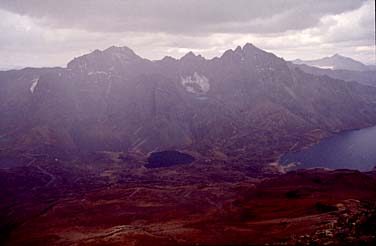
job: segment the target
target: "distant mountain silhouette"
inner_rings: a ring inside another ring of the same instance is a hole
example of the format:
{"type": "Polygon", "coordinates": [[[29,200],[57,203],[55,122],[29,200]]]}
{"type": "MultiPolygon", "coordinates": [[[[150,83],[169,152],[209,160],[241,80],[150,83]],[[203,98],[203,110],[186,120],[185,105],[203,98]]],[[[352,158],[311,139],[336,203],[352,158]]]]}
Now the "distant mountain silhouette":
{"type": "Polygon", "coordinates": [[[355,81],[365,85],[376,86],[376,70],[359,71],[347,70],[342,70],[324,69],[313,66],[309,66],[305,64],[298,64],[290,63],[291,68],[298,68],[302,70],[307,73],[319,76],[321,76],[325,75],[335,79],[338,79],[346,81],[355,81]]]}
{"type": "Polygon", "coordinates": [[[371,66],[368,66],[362,63],[351,58],[347,57],[337,54],[335,54],[335,55],[314,60],[306,60],[306,61],[299,59],[292,61],[295,64],[303,64],[307,65],[324,69],[340,70],[361,71],[366,71],[373,70],[371,66]]]}

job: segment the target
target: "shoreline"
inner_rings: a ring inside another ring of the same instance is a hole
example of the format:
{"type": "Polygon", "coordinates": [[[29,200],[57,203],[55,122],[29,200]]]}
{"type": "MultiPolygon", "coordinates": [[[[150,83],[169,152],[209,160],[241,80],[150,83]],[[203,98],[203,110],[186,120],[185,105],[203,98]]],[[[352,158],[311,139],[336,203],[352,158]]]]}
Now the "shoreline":
{"type": "MultiPolygon", "coordinates": [[[[353,132],[357,132],[363,130],[371,129],[372,128],[376,128],[376,125],[371,125],[373,126],[369,126],[362,128],[354,128],[336,132],[329,132],[329,136],[319,139],[309,144],[305,145],[298,149],[281,154],[276,161],[276,163],[278,163],[280,167],[288,171],[292,171],[300,168],[292,169],[293,168],[294,168],[302,164],[300,162],[296,160],[287,162],[282,160],[287,154],[296,154],[302,152],[311,148],[314,146],[319,144],[325,141],[327,141],[335,137],[338,137],[343,134],[348,134],[353,132]]],[[[322,167],[316,166],[318,167],[312,167],[302,168],[300,169],[321,168],[327,168],[332,170],[336,170],[339,168],[334,168],[322,167]]],[[[370,170],[367,170],[354,169],[344,168],[346,169],[353,170],[357,170],[363,172],[367,172],[371,171],[373,167],[372,166],[370,170]]]]}

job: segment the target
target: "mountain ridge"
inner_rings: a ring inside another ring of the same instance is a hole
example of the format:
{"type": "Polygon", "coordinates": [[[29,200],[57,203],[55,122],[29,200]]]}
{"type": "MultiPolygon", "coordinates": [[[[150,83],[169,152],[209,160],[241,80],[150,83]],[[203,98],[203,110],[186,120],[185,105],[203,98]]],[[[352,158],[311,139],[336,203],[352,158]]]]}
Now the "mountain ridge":
{"type": "Polygon", "coordinates": [[[342,70],[359,71],[369,71],[373,70],[371,66],[368,66],[364,64],[349,57],[344,56],[339,54],[334,54],[334,55],[321,58],[312,60],[304,60],[298,59],[291,61],[292,63],[300,65],[304,64],[306,65],[315,67],[323,69],[342,70]]]}
{"type": "Polygon", "coordinates": [[[375,90],[354,83],[335,80],[328,77],[319,77],[307,74],[299,69],[291,68],[286,61],[251,44],[247,44],[234,50],[228,50],[220,57],[208,60],[201,56],[188,53],[180,59],[165,59],[153,61],[142,58],[126,47],[111,47],[102,51],[97,50],[74,59],[63,69],[37,70],[26,76],[26,70],[0,73],[0,84],[3,92],[0,111],[7,112],[0,122],[1,130],[7,137],[11,132],[16,135],[3,138],[2,146],[17,146],[23,150],[32,148],[35,153],[51,152],[55,155],[66,150],[70,153],[105,150],[110,151],[138,151],[145,152],[172,149],[184,149],[200,155],[218,149],[225,155],[235,160],[239,158],[253,162],[273,162],[279,154],[297,144],[303,145],[342,130],[365,127],[376,123],[375,90]],[[24,118],[20,125],[20,114],[24,118]]]}

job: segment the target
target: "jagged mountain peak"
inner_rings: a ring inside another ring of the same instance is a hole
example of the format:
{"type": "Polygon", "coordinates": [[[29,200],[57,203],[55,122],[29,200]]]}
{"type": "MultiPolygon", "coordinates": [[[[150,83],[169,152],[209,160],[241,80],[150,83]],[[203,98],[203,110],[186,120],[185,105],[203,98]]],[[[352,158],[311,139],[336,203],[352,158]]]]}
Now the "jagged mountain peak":
{"type": "Polygon", "coordinates": [[[233,52],[236,54],[242,54],[252,52],[259,51],[264,52],[266,52],[262,50],[255,46],[251,43],[246,43],[242,48],[240,45],[236,47],[236,48],[233,52]]]}
{"type": "Polygon", "coordinates": [[[257,47],[250,43],[246,43],[243,47],[239,46],[234,50],[230,49],[225,51],[221,57],[219,58],[223,61],[228,62],[234,62],[237,64],[242,63],[246,64],[250,64],[257,65],[255,64],[263,65],[272,63],[278,60],[280,60],[278,57],[271,53],[265,51],[257,47]]]}
{"type": "Polygon", "coordinates": [[[243,50],[254,49],[260,49],[258,48],[251,43],[247,42],[249,43],[247,43],[243,46],[243,50]]]}
{"type": "Polygon", "coordinates": [[[250,43],[246,43],[243,47],[242,51],[243,51],[244,54],[249,56],[250,55],[260,54],[270,56],[276,57],[275,55],[257,47],[250,43]]]}
{"type": "Polygon", "coordinates": [[[241,46],[237,46],[235,50],[234,51],[235,53],[239,53],[242,52],[242,47],[241,46]]]}
{"type": "Polygon", "coordinates": [[[144,59],[139,56],[131,49],[125,46],[121,47],[116,46],[112,46],[108,48],[103,50],[95,50],[92,52],[75,58],[67,64],[67,68],[70,69],[84,71],[104,71],[113,69],[115,67],[123,66],[125,65],[143,60],[144,59]]]}
{"type": "Polygon", "coordinates": [[[190,51],[182,57],[181,58],[180,60],[183,61],[191,61],[200,60],[204,60],[206,59],[199,54],[197,56],[194,52],[190,51]]]}
{"type": "Polygon", "coordinates": [[[137,56],[134,51],[126,46],[112,46],[108,48],[104,50],[103,49],[103,53],[118,54],[122,54],[132,56],[137,56]]]}
{"type": "Polygon", "coordinates": [[[173,57],[169,56],[164,56],[166,57],[163,57],[161,61],[177,61],[177,59],[173,57]]]}

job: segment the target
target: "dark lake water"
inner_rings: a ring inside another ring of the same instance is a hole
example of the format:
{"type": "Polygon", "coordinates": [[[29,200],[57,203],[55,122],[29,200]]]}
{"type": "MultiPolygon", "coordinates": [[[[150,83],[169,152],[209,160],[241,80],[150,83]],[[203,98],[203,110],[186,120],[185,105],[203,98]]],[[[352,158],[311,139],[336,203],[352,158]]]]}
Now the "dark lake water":
{"type": "Polygon", "coordinates": [[[153,152],[148,158],[148,164],[145,165],[146,168],[153,168],[168,167],[181,164],[187,164],[192,163],[195,159],[194,157],[188,154],[173,150],[167,150],[169,151],[153,152]]]}
{"type": "Polygon", "coordinates": [[[373,127],[341,133],[333,137],[326,139],[315,145],[307,149],[297,152],[288,153],[281,158],[280,162],[285,165],[293,162],[301,164],[291,169],[322,167],[332,169],[340,169],[344,168],[349,169],[356,169],[362,171],[370,171],[376,164],[376,126],[373,127]]]}

